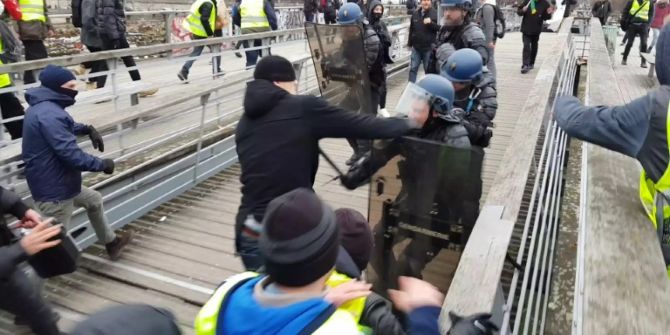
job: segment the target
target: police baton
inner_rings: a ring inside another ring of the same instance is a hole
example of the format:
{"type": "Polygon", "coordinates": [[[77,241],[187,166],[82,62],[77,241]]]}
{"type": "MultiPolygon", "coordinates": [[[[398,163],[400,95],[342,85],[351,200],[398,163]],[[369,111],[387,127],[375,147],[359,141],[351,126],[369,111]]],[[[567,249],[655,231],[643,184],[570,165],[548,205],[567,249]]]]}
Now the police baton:
{"type": "Polygon", "coordinates": [[[337,179],[343,176],[343,174],[341,171],[330,157],[319,147],[318,148],[319,154],[323,157],[330,166],[336,171],[337,175],[322,185],[324,185],[324,186],[337,179]]]}

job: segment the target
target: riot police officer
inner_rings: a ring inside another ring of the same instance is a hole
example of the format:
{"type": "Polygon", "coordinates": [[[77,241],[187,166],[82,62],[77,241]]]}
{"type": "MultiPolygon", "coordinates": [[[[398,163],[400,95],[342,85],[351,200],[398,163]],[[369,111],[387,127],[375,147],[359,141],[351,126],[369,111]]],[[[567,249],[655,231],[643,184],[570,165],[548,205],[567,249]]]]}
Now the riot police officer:
{"type": "Polygon", "coordinates": [[[464,110],[466,121],[464,125],[468,131],[472,144],[477,146],[488,147],[492,133],[491,129],[497,109],[497,92],[495,86],[495,80],[489,72],[483,72],[483,62],[481,56],[476,51],[467,48],[453,52],[441,68],[441,75],[448,79],[453,83],[456,93],[454,105],[464,110]]]}
{"type": "MultiPolygon", "coordinates": [[[[437,46],[446,43],[452,44],[456,50],[467,48],[473,49],[481,55],[484,65],[488,64],[489,56],[489,52],[485,36],[483,32],[476,23],[472,22],[471,18],[473,5],[472,0],[441,0],[441,6],[443,13],[443,25],[438,33],[437,40],[437,46]]],[[[437,65],[433,65],[431,70],[435,73],[439,73],[439,69],[437,65]]],[[[432,64],[436,64],[434,54],[432,64]]]]}
{"type": "MultiPolygon", "coordinates": [[[[377,114],[377,109],[380,99],[380,91],[386,76],[378,74],[379,70],[383,72],[384,65],[383,50],[380,37],[372,25],[369,24],[359,6],[354,3],[347,3],[339,10],[337,19],[338,24],[347,25],[357,24],[362,26],[363,30],[363,43],[365,55],[365,61],[369,72],[370,84],[369,86],[370,90],[368,100],[364,103],[359,101],[358,105],[362,110],[359,112],[375,115],[377,114]]],[[[370,150],[370,141],[366,140],[360,140],[348,139],[349,143],[355,152],[347,162],[347,165],[351,165],[370,150]]],[[[358,46],[354,44],[357,41],[350,41],[351,44],[344,43],[343,50],[345,57],[348,51],[355,52],[358,46]]],[[[351,105],[351,99],[361,99],[359,92],[350,92],[346,104],[351,105]]],[[[352,90],[356,90],[357,86],[352,86],[352,90]]]]}
{"type": "MultiPolygon", "coordinates": [[[[349,189],[354,189],[370,180],[370,177],[397,155],[406,158],[398,163],[398,175],[402,183],[400,191],[393,201],[393,207],[411,226],[445,235],[455,221],[469,231],[474,222],[467,214],[463,197],[472,193],[466,184],[469,180],[471,154],[480,155],[482,150],[472,147],[463,120],[462,110],[452,108],[455,95],[453,86],[446,78],[433,74],[429,74],[415,84],[409,83],[395,108],[397,112],[406,113],[416,120],[423,120],[422,128],[411,136],[386,143],[377,143],[371,152],[355,163],[341,179],[342,184],[349,189]],[[440,212],[439,217],[433,218],[432,212],[440,212]]],[[[401,275],[420,277],[423,269],[449,242],[460,243],[455,237],[448,241],[426,234],[414,233],[411,241],[397,261],[392,250],[394,246],[407,236],[412,236],[411,231],[389,230],[391,219],[386,222],[382,214],[382,222],[375,227],[375,247],[371,261],[372,266],[380,279],[374,282],[377,292],[384,292],[385,287],[395,282],[395,277],[401,275]]]]}

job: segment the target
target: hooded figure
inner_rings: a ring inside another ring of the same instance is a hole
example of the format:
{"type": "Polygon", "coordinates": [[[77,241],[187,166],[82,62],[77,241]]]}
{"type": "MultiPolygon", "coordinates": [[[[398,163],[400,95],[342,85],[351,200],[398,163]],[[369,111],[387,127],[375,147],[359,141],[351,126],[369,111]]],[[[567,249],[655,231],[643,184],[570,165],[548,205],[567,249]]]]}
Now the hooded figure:
{"type": "MultiPolygon", "coordinates": [[[[666,24],[660,34],[656,56],[656,71],[660,86],[650,91],[646,95],[633,100],[622,106],[583,106],[579,100],[572,96],[562,96],[558,98],[554,115],[558,125],[570,136],[589,142],[637,159],[643,168],[640,193],[641,199],[652,221],[656,225],[654,193],[666,191],[658,186],[668,182],[663,178],[670,165],[669,143],[667,126],[670,109],[670,24],[666,24]]],[[[661,245],[666,265],[670,264],[669,236],[660,230],[661,245]]],[[[667,222],[668,218],[664,216],[663,221],[667,222]]]]}

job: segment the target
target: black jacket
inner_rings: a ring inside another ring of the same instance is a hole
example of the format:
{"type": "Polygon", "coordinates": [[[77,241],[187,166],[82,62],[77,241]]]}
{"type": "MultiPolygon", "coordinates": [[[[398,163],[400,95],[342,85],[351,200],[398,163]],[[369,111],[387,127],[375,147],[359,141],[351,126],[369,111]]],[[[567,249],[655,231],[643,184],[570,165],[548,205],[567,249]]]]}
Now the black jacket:
{"type": "Polygon", "coordinates": [[[318,141],[323,138],[360,138],[365,139],[398,137],[410,131],[410,126],[407,120],[394,118],[382,119],[367,115],[356,114],[328,104],[323,99],[308,95],[291,95],[267,80],[255,80],[248,83],[244,101],[244,113],[236,129],[236,148],[241,168],[242,198],[237,219],[238,229],[248,214],[253,214],[260,223],[268,203],[278,196],[299,187],[312,188],[317,172],[319,161],[318,141]]]}
{"type": "Polygon", "coordinates": [[[536,12],[534,15],[531,11],[530,6],[529,6],[528,10],[524,12],[523,9],[531,0],[525,0],[522,4],[518,6],[517,10],[517,14],[522,17],[521,31],[523,34],[534,35],[539,35],[542,31],[544,21],[551,19],[552,15],[547,12],[551,5],[547,0],[540,0],[536,2],[536,12]]]}
{"type": "Polygon", "coordinates": [[[11,244],[13,235],[6,226],[4,220],[5,214],[10,214],[19,219],[23,217],[29,208],[25,205],[17,195],[1,187],[0,188],[0,280],[9,276],[15,271],[16,266],[27,259],[27,255],[19,243],[11,244]]]}
{"type": "MultiPolygon", "coordinates": [[[[446,25],[441,27],[438,33],[437,42],[437,46],[447,43],[451,43],[457,51],[463,48],[469,48],[479,52],[482,57],[483,63],[485,66],[490,58],[488,44],[483,31],[478,25],[466,19],[465,23],[451,30],[446,25]]],[[[436,69],[437,73],[439,73],[439,69],[436,69]]]]}
{"type": "Polygon", "coordinates": [[[433,43],[435,42],[437,33],[441,27],[438,24],[437,11],[431,7],[426,13],[422,8],[419,8],[413,12],[411,19],[408,42],[408,46],[412,47],[420,51],[427,51],[431,49],[433,43]],[[423,21],[426,18],[431,18],[431,24],[424,24],[423,21]]]}
{"type": "Polygon", "coordinates": [[[102,39],[108,42],[118,40],[125,37],[126,27],[125,14],[123,2],[122,0],[96,0],[96,13],[97,11],[96,23],[102,39]]]}
{"type": "Polygon", "coordinates": [[[210,24],[209,19],[211,15],[212,9],[216,14],[218,10],[216,3],[216,0],[213,0],[209,2],[205,2],[200,6],[199,10],[201,23],[203,26],[207,36],[214,36],[215,27],[211,27],[210,24]]]}

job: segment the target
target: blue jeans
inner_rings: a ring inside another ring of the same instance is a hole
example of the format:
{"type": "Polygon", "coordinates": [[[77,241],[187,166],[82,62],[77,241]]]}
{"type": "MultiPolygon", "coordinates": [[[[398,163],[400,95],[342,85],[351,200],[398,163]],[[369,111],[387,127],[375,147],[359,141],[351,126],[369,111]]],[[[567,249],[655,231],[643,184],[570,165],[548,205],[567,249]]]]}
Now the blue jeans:
{"type": "Polygon", "coordinates": [[[430,61],[431,54],[431,50],[424,51],[420,51],[414,48],[412,48],[410,64],[409,82],[415,82],[420,64],[423,62],[423,66],[424,72],[427,72],[427,67],[430,61]]]}
{"type": "MultiPolygon", "coordinates": [[[[258,50],[253,50],[245,51],[246,57],[246,67],[251,67],[256,65],[258,59],[261,55],[261,49],[256,49],[258,50]]],[[[252,43],[254,44],[250,47],[259,47],[263,44],[261,39],[254,39],[252,43]]],[[[250,46],[250,41],[249,41],[244,40],[243,43],[244,48],[249,48],[250,46]]]]}
{"type": "Polygon", "coordinates": [[[240,232],[237,236],[237,252],[240,256],[242,260],[244,266],[247,271],[256,271],[264,265],[264,260],[260,253],[257,237],[253,237],[249,235],[244,232],[240,232]]]}

